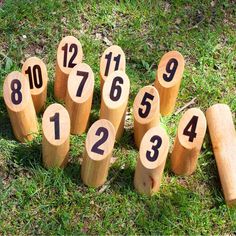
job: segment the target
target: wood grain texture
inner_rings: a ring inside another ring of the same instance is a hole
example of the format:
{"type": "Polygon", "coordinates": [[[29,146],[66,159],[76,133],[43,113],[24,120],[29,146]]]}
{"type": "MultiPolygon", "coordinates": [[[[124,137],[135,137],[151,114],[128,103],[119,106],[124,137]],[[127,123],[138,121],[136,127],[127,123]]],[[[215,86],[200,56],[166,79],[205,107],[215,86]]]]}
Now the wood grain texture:
{"type": "Polygon", "coordinates": [[[25,78],[29,81],[30,85],[30,90],[34,105],[36,112],[37,113],[38,113],[43,109],[45,108],[45,104],[47,96],[47,91],[48,75],[46,66],[42,60],[36,57],[29,57],[24,63],[22,67],[22,72],[25,76],[25,78]]]}
{"type": "Polygon", "coordinates": [[[55,77],[54,88],[54,95],[56,99],[60,100],[64,100],[66,95],[67,87],[67,83],[68,77],[71,71],[75,65],[82,62],[83,57],[83,53],[81,44],[78,39],[72,36],[65,36],[61,41],[57,49],[56,71],[55,77]],[[64,48],[67,47],[67,50],[64,48]],[[65,54],[66,51],[67,57],[65,54]]]}
{"type": "Polygon", "coordinates": [[[110,121],[113,125],[115,129],[116,133],[116,140],[118,140],[122,135],[124,131],[124,124],[128,101],[130,88],[130,82],[128,76],[122,71],[116,71],[109,75],[104,84],[103,89],[101,103],[100,115],[100,119],[106,119],[110,121]]]}
{"type": "Polygon", "coordinates": [[[185,63],[183,56],[178,52],[176,51],[171,51],[167,53],[161,58],[161,59],[159,64],[154,85],[157,89],[159,93],[160,97],[160,111],[163,116],[168,115],[169,115],[173,112],[178,94],[184,69],[185,63]],[[173,74],[169,71],[174,71],[174,61],[178,64],[174,73],[173,74]]]}
{"type": "Polygon", "coordinates": [[[236,133],[232,116],[229,106],[225,104],[216,104],[207,109],[206,114],[207,121],[214,154],[216,161],[221,183],[223,189],[225,200],[228,206],[236,206],[236,163],[235,159],[236,155],[236,133]]]}
{"type": "Polygon", "coordinates": [[[38,124],[35,110],[30,92],[29,84],[27,80],[22,73],[15,71],[9,74],[6,78],[4,82],[3,89],[3,95],[4,99],[7,109],[14,135],[15,135],[16,139],[21,142],[32,141],[35,136],[37,135],[38,131],[38,124]]]}
{"type": "Polygon", "coordinates": [[[87,134],[83,156],[81,171],[81,176],[84,183],[88,186],[94,187],[98,187],[104,184],[107,178],[111,158],[115,140],[115,130],[111,122],[104,119],[100,119],[93,124],[90,128],[87,134]],[[105,131],[107,132],[105,135],[105,131]]]}
{"type": "Polygon", "coordinates": [[[86,130],[90,115],[93,97],[94,85],[94,75],[92,70],[89,65],[84,63],[80,63],[73,68],[68,78],[67,93],[65,101],[66,107],[69,113],[71,121],[71,134],[82,134],[86,130]]]}
{"type": "Polygon", "coordinates": [[[151,86],[144,86],[138,93],[135,98],[133,106],[134,122],[134,137],[136,145],[139,149],[141,141],[145,133],[151,128],[159,125],[160,119],[160,100],[158,92],[155,87],[151,86]]]}
{"type": "Polygon", "coordinates": [[[108,76],[115,71],[119,70],[125,72],[126,66],[126,58],[122,48],[117,45],[112,45],[105,50],[101,57],[100,62],[100,84],[101,92],[105,81],[107,77],[108,76]],[[110,56],[110,59],[107,58],[110,56]]]}
{"type": "Polygon", "coordinates": [[[47,108],[43,114],[42,125],[43,136],[42,143],[43,163],[46,168],[63,167],[67,164],[69,152],[70,144],[70,118],[68,113],[66,109],[61,105],[57,103],[54,103],[47,108]],[[58,114],[58,121],[55,121],[55,114],[58,114]],[[56,123],[58,124],[58,128],[56,128],[56,123]],[[57,134],[55,133],[57,129],[57,134]]]}
{"type": "Polygon", "coordinates": [[[178,126],[178,129],[171,157],[171,168],[174,173],[178,175],[190,175],[196,170],[198,157],[200,153],[202,145],[205,135],[207,126],[206,119],[204,113],[200,109],[196,108],[192,108],[187,110],[182,117],[178,126]],[[191,136],[185,134],[185,130],[193,133],[189,135],[191,136]],[[195,134],[196,136],[190,137],[195,134]],[[195,120],[197,122],[191,122],[195,120]],[[196,128],[195,126],[196,123],[196,128]]]}
{"type": "Polygon", "coordinates": [[[160,186],[163,173],[164,169],[169,148],[169,139],[167,133],[162,127],[158,126],[152,128],[147,131],[142,140],[140,146],[139,155],[136,166],[134,178],[134,184],[135,188],[139,193],[147,195],[152,195],[159,191],[160,186]]]}

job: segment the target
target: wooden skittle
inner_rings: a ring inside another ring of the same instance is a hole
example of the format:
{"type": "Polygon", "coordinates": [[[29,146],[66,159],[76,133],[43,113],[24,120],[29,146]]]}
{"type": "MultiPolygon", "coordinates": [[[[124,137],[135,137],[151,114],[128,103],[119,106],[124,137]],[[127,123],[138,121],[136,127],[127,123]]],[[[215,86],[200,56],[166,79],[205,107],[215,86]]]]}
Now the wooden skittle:
{"type": "Polygon", "coordinates": [[[20,142],[31,141],[37,135],[38,131],[38,124],[35,110],[30,92],[30,89],[28,81],[22,73],[15,71],[9,74],[6,78],[4,82],[3,89],[3,95],[4,99],[10,119],[13,130],[15,136],[20,142]]]}
{"type": "Polygon", "coordinates": [[[115,140],[115,129],[110,121],[102,119],[95,122],[90,128],[87,135],[85,145],[81,170],[81,176],[84,183],[88,186],[94,187],[98,187],[104,184],[107,178],[109,167],[110,165],[110,161],[115,140]]]}
{"type": "Polygon", "coordinates": [[[182,175],[191,175],[195,170],[197,166],[197,162],[198,158],[202,145],[205,135],[207,126],[206,119],[204,113],[200,109],[196,108],[191,108],[185,112],[180,121],[178,128],[177,134],[175,140],[174,146],[171,157],[171,166],[172,170],[175,174],[182,175]]]}
{"type": "Polygon", "coordinates": [[[59,44],[57,51],[56,70],[55,80],[54,85],[54,94],[56,99],[60,100],[64,100],[66,95],[67,87],[67,83],[68,77],[73,67],[82,62],[83,57],[83,53],[81,44],[78,39],[72,36],[67,36],[63,38],[59,44]]]}
{"type": "Polygon", "coordinates": [[[154,85],[157,89],[159,93],[160,97],[160,111],[163,116],[168,115],[169,115],[173,112],[178,94],[184,69],[185,62],[183,57],[179,52],[175,51],[171,51],[167,53],[161,58],[158,68],[156,78],[154,85]]]}
{"type": "Polygon", "coordinates": [[[142,139],[145,133],[151,128],[158,125],[160,121],[160,101],[158,92],[155,87],[151,86],[144,86],[138,93],[135,98],[133,106],[134,120],[134,133],[135,143],[138,148],[139,148],[142,139]]]}
{"type": "Polygon", "coordinates": [[[67,92],[65,103],[71,119],[71,134],[82,134],[86,130],[90,114],[93,96],[94,86],[94,75],[92,70],[89,65],[84,63],[80,63],[72,69],[68,79],[67,92]]]}

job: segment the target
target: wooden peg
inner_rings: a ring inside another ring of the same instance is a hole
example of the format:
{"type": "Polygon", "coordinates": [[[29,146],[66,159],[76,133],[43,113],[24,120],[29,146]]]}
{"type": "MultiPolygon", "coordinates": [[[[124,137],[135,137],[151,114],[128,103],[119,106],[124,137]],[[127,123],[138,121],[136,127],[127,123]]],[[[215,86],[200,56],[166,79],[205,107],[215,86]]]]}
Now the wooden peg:
{"type": "Polygon", "coordinates": [[[107,77],[108,76],[113,72],[118,70],[123,71],[125,72],[126,64],[126,60],[125,55],[123,51],[120,47],[116,45],[112,45],[105,50],[100,60],[100,80],[101,90],[102,92],[103,85],[107,77]]]}
{"type": "Polygon", "coordinates": [[[122,136],[124,129],[125,116],[126,114],[128,100],[130,87],[130,82],[128,76],[122,71],[115,71],[107,77],[103,87],[100,115],[100,119],[106,119],[110,121],[113,125],[115,129],[116,133],[116,139],[118,139],[122,136]]]}
{"type": "Polygon", "coordinates": [[[207,109],[206,114],[207,122],[214,153],[222,186],[224,194],[225,200],[228,206],[236,206],[236,145],[236,133],[232,116],[229,106],[225,104],[216,104],[207,109]]]}
{"type": "Polygon", "coordinates": [[[90,128],[87,134],[85,145],[81,170],[81,176],[84,183],[88,186],[94,187],[98,187],[104,184],[107,178],[109,168],[110,164],[110,161],[115,140],[115,129],[110,121],[102,119],[95,122],[90,128]]]}
{"type": "Polygon", "coordinates": [[[204,113],[200,109],[196,108],[192,108],[185,112],[180,121],[178,128],[177,134],[175,140],[174,146],[171,157],[171,167],[173,172],[178,175],[191,175],[195,170],[197,166],[197,162],[198,158],[202,145],[205,135],[207,126],[206,119],[204,113]]]}
{"type": "Polygon", "coordinates": [[[13,130],[15,136],[20,142],[31,141],[38,132],[38,124],[35,110],[30,92],[29,84],[22,73],[15,71],[9,74],[6,78],[4,82],[3,91],[3,95],[4,99],[10,119],[13,130]]]}
{"type": "Polygon", "coordinates": [[[156,126],[148,130],[144,136],[142,140],[140,145],[139,156],[136,167],[134,178],[134,185],[137,191],[142,194],[151,195],[159,191],[160,186],[163,173],[166,161],[169,148],[169,139],[167,134],[165,130],[160,126],[156,126]]]}
{"type": "Polygon", "coordinates": [[[68,79],[67,92],[66,100],[65,101],[67,110],[68,110],[71,120],[71,134],[82,134],[86,129],[88,122],[90,114],[93,96],[94,84],[94,75],[92,70],[89,65],[84,63],[80,63],[72,69],[68,79]]]}
{"type": "Polygon", "coordinates": [[[72,36],[67,36],[63,38],[59,44],[57,51],[56,72],[55,82],[54,85],[54,94],[57,100],[64,100],[66,95],[67,87],[67,82],[69,74],[74,66],[78,65],[77,64],[82,62],[83,57],[83,53],[81,44],[78,39],[72,36]]]}
{"type": "Polygon", "coordinates": [[[29,81],[30,89],[31,94],[36,112],[37,113],[39,113],[45,106],[46,99],[47,95],[47,87],[48,77],[47,70],[46,66],[42,60],[36,57],[29,57],[24,63],[22,68],[22,72],[28,80],[29,81]]]}
{"type": "Polygon", "coordinates": [[[133,106],[134,118],[134,135],[136,146],[139,148],[142,139],[145,133],[151,128],[158,125],[160,120],[160,101],[158,92],[155,87],[151,86],[144,86],[138,93],[135,98],[133,106]]]}
{"type": "Polygon", "coordinates": [[[43,134],[42,145],[43,163],[46,168],[60,167],[64,167],[68,161],[70,141],[70,118],[68,113],[66,109],[60,104],[54,103],[47,108],[43,114],[42,125],[43,134]]]}
{"type": "Polygon", "coordinates": [[[179,52],[175,51],[171,51],[167,53],[161,58],[158,68],[156,78],[154,85],[157,89],[159,93],[160,97],[160,111],[163,116],[168,115],[172,113],[174,109],[182,77],[184,69],[185,62],[183,57],[179,52]]]}

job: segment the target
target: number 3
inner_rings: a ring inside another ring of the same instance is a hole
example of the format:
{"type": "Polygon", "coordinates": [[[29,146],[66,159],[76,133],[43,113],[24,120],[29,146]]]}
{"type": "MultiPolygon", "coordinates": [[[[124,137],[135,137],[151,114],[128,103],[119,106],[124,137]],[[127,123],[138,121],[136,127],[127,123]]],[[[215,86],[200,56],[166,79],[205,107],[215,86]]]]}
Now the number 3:
{"type": "Polygon", "coordinates": [[[152,162],[156,161],[159,155],[159,150],[157,150],[161,147],[162,143],[162,138],[160,136],[156,135],[154,135],[150,140],[150,142],[154,143],[153,147],[152,145],[152,151],[154,152],[148,151],[146,153],[146,158],[151,162],[152,162]]]}

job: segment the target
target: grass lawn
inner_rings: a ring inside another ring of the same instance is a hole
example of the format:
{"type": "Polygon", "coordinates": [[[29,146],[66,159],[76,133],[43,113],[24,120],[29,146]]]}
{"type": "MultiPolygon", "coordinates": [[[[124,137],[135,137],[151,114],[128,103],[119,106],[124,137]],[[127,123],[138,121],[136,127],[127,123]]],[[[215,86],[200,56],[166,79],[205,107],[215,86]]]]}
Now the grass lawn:
{"type": "MultiPolygon", "coordinates": [[[[204,111],[211,105],[219,102],[228,103],[233,113],[235,122],[236,102],[236,12],[235,1],[190,1],[177,0],[173,1],[101,1],[97,3],[93,1],[54,0],[0,0],[0,208],[0,235],[27,235],[41,234],[45,235],[66,234],[196,234],[223,234],[236,232],[236,210],[227,208],[225,204],[215,161],[208,133],[207,132],[196,172],[191,177],[177,177],[171,171],[168,159],[159,193],[150,198],[140,195],[134,190],[133,179],[138,152],[134,145],[132,128],[127,129],[121,140],[115,144],[113,155],[117,160],[111,167],[106,188],[92,189],[83,185],[80,176],[80,159],[86,135],[71,137],[70,163],[64,170],[55,169],[47,170],[43,168],[41,157],[41,134],[32,142],[21,144],[14,139],[2,94],[2,85],[7,74],[14,70],[21,70],[22,63],[26,58],[36,55],[46,63],[50,79],[48,93],[47,105],[54,103],[53,92],[53,83],[55,72],[56,48],[63,36],[72,35],[79,39],[83,47],[84,61],[92,67],[96,77],[94,98],[90,124],[98,119],[100,103],[99,64],[100,57],[109,44],[118,44],[124,50],[127,60],[127,73],[131,82],[131,89],[129,103],[130,108],[139,89],[154,82],[158,63],[163,54],[170,50],[179,50],[187,61],[176,107],[180,108],[196,97],[194,106],[200,107],[204,111]]],[[[179,121],[184,112],[161,119],[173,143],[179,121]]],[[[42,113],[38,118],[41,126],[42,113]]]]}

